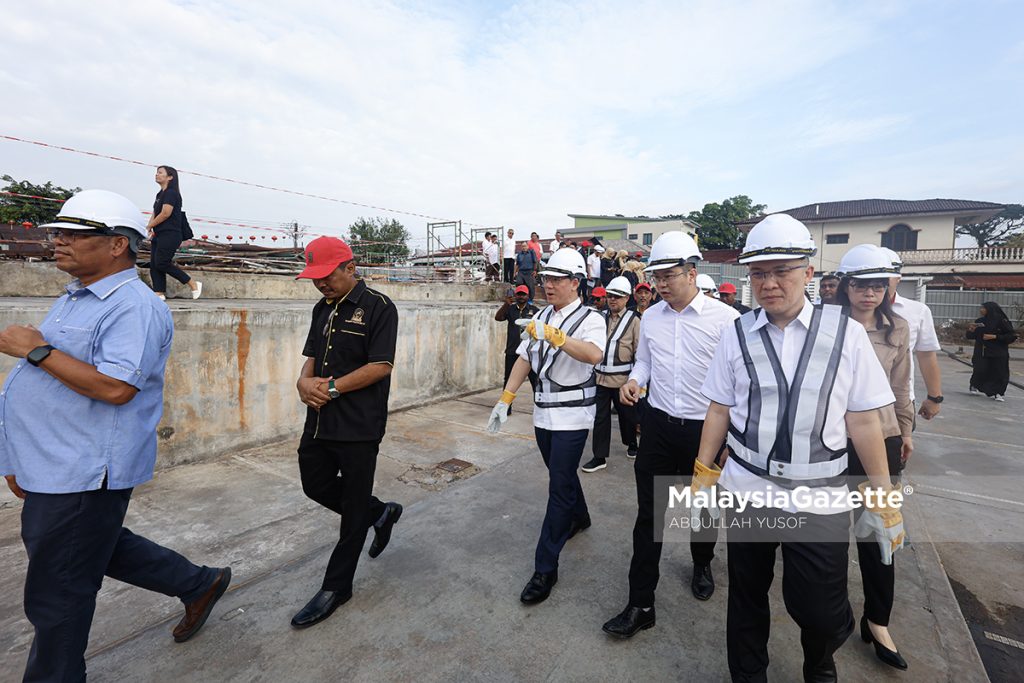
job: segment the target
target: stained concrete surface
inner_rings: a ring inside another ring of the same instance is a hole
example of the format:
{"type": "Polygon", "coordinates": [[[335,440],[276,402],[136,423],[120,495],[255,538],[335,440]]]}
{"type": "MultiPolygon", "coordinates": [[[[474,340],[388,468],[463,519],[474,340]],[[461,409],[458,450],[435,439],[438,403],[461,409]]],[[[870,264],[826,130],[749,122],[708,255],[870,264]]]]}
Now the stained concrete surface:
{"type": "MultiPolygon", "coordinates": [[[[562,556],[559,582],[548,601],[536,607],[521,606],[517,596],[529,576],[545,498],[546,476],[532,438],[529,397],[517,399],[514,415],[501,434],[492,437],[481,429],[498,392],[488,392],[393,414],[375,478],[379,497],[401,501],[407,508],[384,555],[360,562],[353,599],[326,622],[299,633],[288,628],[289,619],[317,589],[337,528],[337,517],[305,499],[298,482],[293,439],[209,462],[172,468],[138,489],[128,516],[131,528],[209,565],[233,565],[235,581],[200,634],[187,644],[174,645],[169,632],[181,613],[176,601],[108,580],[100,594],[88,657],[90,681],[337,681],[726,680],[725,609],[728,585],[723,544],[713,565],[719,591],[705,604],[693,599],[688,586],[691,565],[686,545],[666,544],[658,597],[658,626],[624,642],[609,640],[599,627],[625,605],[635,494],[630,463],[619,448],[605,471],[581,475],[595,525],[569,542],[562,556]],[[472,462],[476,475],[447,483],[431,466],[453,456],[472,462]]],[[[1020,641],[1024,634],[999,616],[1021,606],[1021,544],[966,543],[959,546],[928,544],[929,530],[941,524],[961,524],[967,539],[976,538],[974,515],[947,513],[958,504],[988,509],[987,502],[970,497],[969,481],[949,487],[953,494],[912,496],[905,512],[912,545],[897,556],[897,597],[891,629],[911,667],[905,674],[884,667],[854,634],[836,655],[843,681],[985,681],[986,675],[946,571],[975,599],[967,606],[986,621],[980,627],[1020,641]]],[[[956,368],[944,359],[948,398],[939,419],[919,425],[912,471],[963,471],[983,457],[997,457],[1007,476],[1024,474],[1024,465],[1011,446],[1020,440],[1019,414],[1024,392],[1011,392],[1006,404],[981,403],[957,392],[956,368]]],[[[32,635],[19,607],[25,557],[18,536],[17,504],[0,510],[0,680],[17,680],[32,635]]],[[[798,631],[785,613],[778,580],[772,594],[771,681],[800,680],[798,631]]],[[[852,552],[849,590],[856,615],[861,615],[860,577],[852,552]]],[[[1017,503],[1003,510],[1024,533],[1020,512],[1024,499],[1019,490],[998,497],[1017,503]]],[[[1019,655],[1013,646],[992,642],[1009,658],[1019,655]]]]}

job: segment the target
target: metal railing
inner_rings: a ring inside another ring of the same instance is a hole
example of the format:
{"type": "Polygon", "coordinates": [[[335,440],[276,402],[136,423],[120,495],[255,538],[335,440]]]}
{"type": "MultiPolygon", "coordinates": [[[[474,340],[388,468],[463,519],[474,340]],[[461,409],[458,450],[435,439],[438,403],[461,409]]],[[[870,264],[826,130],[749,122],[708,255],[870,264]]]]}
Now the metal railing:
{"type": "Polygon", "coordinates": [[[928,249],[898,252],[905,265],[932,264],[983,263],[1024,263],[1024,247],[1014,247],[998,246],[996,247],[983,247],[939,249],[928,249]]]}

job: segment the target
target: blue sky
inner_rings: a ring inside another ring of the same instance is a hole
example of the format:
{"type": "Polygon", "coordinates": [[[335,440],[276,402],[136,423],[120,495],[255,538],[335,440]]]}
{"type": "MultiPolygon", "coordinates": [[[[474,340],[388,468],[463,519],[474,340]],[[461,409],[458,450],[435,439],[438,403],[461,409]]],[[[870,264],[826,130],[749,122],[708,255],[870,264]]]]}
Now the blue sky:
{"type": "MultiPolygon", "coordinates": [[[[1024,37],[1020,36],[1024,7],[1020,2],[419,2],[183,3],[40,2],[25,6],[9,22],[0,50],[0,133],[488,226],[505,225],[549,235],[570,223],[565,213],[663,214],[685,212],[742,192],[776,210],[813,202],[874,197],[905,199],[940,197],[1007,202],[1024,202],[1024,37]]],[[[346,205],[235,186],[182,174],[183,192],[189,214],[274,223],[296,219],[320,232],[339,233],[357,215],[389,215],[346,205]]],[[[0,141],[0,171],[28,180],[118,190],[144,206],[153,200],[152,172],[144,168],[0,141]]],[[[425,234],[425,219],[397,215],[417,238],[425,234]]]]}

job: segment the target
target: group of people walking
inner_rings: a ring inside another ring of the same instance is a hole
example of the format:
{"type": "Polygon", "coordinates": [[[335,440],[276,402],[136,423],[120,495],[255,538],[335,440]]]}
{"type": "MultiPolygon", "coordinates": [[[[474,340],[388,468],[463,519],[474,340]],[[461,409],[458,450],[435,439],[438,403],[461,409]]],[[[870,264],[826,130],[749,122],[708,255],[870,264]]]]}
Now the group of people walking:
{"type": "Polygon", "coordinates": [[[712,569],[719,528],[726,528],[729,581],[726,638],[729,669],[733,681],[766,681],[771,616],[768,599],[778,550],[782,550],[784,596],[787,610],[801,629],[805,681],[837,680],[833,654],[856,628],[847,590],[848,536],[852,523],[866,598],[859,632],[881,661],[901,670],[908,667],[888,629],[895,592],[894,555],[904,543],[903,520],[894,486],[912,451],[915,413],[931,420],[943,401],[931,317],[906,301],[898,311],[894,294],[902,265],[894,253],[869,244],[851,248],[840,263],[835,305],[810,303],[804,292],[815,272],[809,262],[817,248],[805,225],[785,214],[768,216],[751,230],[738,261],[747,267],[757,310],[737,310],[734,287],[720,300],[703,292],[695,269],[702,256],[694,240],[680,231],[663,234],[654,244],[645,270],[661,299],[638,315],[625,306],[630,283],[609,282],[603,311],[588,309],[578,295],[578,282],[589,275],[582,255],[558,249],[539,273],[548,304],[531,316],[524,300],[498,313],[509,325],[505,386],[488,420],[488,431],[499,432],[525,379],[535,377],[533,421],[536,440],[549,476],[549,494],[535,554],[534,572],[520,594],[521,602],[533,605],[547,600],[559,579],[559,557],[567,542],[594,522],[578,474],[589,429],[593,429],[594,458],[582,469],[595,472],[607,457],[611,406],[616,409],[627,455],[633,455],[637,503],[625,607],[602,626],[608,635],[625,639],[656,625],[655,598],[670,481],[688,477],[692,494],[714,491],[764,495],[804,488],[844,502],[812,507],[789,503],[722,512],[695,497],[690,514],[691,591],[699,601],[713,598],[716,583],[712,569]],[[912,363],[917,354],[929,396],[915,412],[912,363]],[[749,530],[767,528],[800,530],[768,539],[749,530]],[[830,497],[837,492],[859,494],[859,498],[830,497]]]}

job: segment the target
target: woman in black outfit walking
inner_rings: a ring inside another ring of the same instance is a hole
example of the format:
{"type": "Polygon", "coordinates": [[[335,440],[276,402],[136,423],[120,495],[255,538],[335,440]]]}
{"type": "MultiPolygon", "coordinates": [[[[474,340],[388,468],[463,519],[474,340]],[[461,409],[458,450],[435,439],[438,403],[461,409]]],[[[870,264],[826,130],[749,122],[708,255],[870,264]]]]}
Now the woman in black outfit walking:
{"type": "Polygon", "coordinates": [[[975,340],[975,346],[972,360],[973,370],[970,382],[970,390],[972,394],[983,393],[997,401],[1004,401],[1004,396],[1009,380],[1009,356],[1008,347],[1017,337],[1007,316],[997,302],[984,302],[980,309],[981,317],[971,324],[966,334],[967,338],[975,340]]]}
{"type": "Polygon", "coordinates": [[[202,289],[202,283],[193,279],[185,272],[174,264],[173,258],[183,239],[182,228],[182,198],[179,190],[178,173],[174,168],[166,165],[157,167],[155,180],[161,187],[155,198],[152,216],[147,226],[151,242],[151,258],[150,267],[153,290],[162,299],[166,299],[167,274],[190,287],[193,299],[199,299],[202,289]]]}

